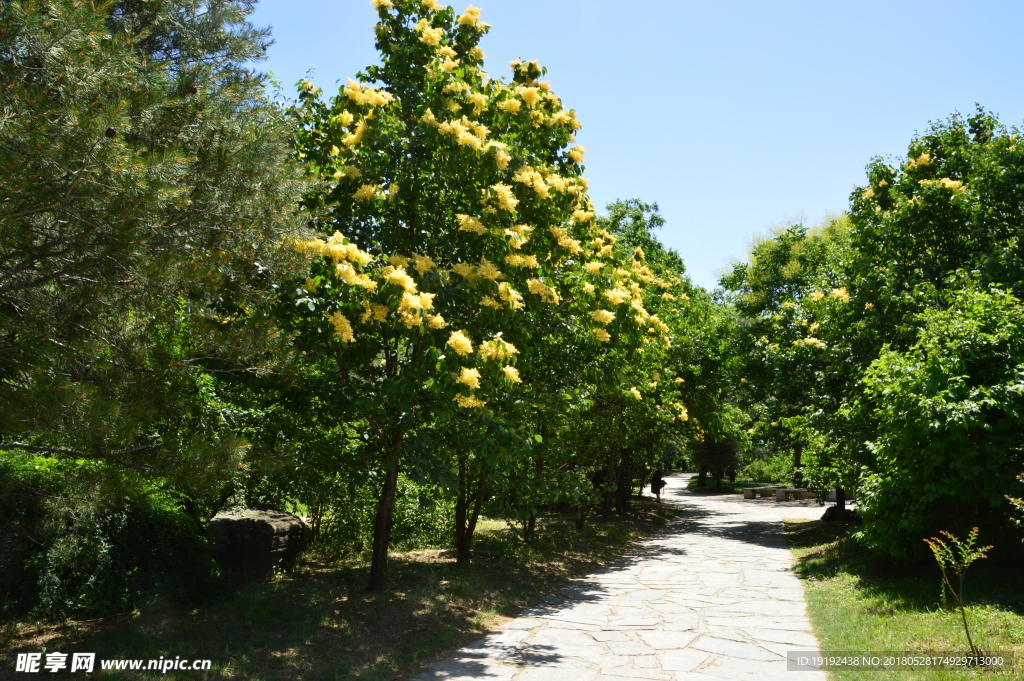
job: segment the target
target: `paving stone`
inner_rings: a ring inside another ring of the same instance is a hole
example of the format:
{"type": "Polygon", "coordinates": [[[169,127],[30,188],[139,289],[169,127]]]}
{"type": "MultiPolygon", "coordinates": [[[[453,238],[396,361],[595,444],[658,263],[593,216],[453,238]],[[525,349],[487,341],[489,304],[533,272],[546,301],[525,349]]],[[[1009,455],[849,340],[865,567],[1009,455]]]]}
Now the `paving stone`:
{"type": "Polygon", "coordinates": [[[705,636],[690,644],[692,648],[724,656],[749,660],[777,660],[778,656],[763,650],[752,644],[705,636]]]}
{"type": "MultiPolygon", "coordinates": [[[[791,559],[780,517],[814,519],[821,515],[815,503],[744,500],[732,495],[700,496],[685,491],[685,476],[666,489],[665,499],[684,508],[684,513],[634,551],[569,584],[476,643],[461,649],[456,657],[429,665],[415,681],[461,681],[470,679],[528,681],[622,681],[627,678],[674,681],[795,681],[783,658],[789,649],[818,650],[807,616],[802,585],[791,569],[791,559]]],[[[804,671],[796,681],[826,681],[824,671],[804,671]]]]}

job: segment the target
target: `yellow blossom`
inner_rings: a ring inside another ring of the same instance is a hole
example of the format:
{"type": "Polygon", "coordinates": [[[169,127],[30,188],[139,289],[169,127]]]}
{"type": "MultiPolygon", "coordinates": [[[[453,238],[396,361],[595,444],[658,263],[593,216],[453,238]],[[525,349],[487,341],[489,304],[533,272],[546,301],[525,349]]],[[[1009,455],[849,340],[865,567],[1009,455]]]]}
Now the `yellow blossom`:
{"type": "Polygon", "coordinates": [[[607,342],[611,340],[611,335],[603,328],[594,328],[593,332],[598,341],[607,342]]]}
{"type": "Polygon", "coordinates": [[[631,298],[629,292],[621,288],[616,288],[604,291],[604,296],[614,305],[621,304],[631,298]]]}
{"type": "Polygon", "coordinates": [[[513,98],[509,98],[497,103],[497,107],[507,112],[512,113],[518,112],[521,107],[521,103],[520,100],[513,98]]]}
{"type": "Polygon", "coordinates": [[[392,266],[398,268],[405,268],[411,260],[406,257],[402,256],[398,254],[393,254],[389,257],[389,261],[392,266]]]}
{"type": "Polygon", "coordinates": [[[474,58],[478,60],[482,60],[486,58],[485,54],[479,46],[474,46],[470,51],[470,55],[474,57],[474,58]]]}
{"type": "Polygon", "coordinates": [[[632,395],[638,401],[642,399],[642,396],[639,390],[635,387],[631,387],[627,392],[632,395]]]}
{"type": "Polygon", "coordinates": [[[459,25],[473,26],[477,26],[480,21],[479,16],[480,18],[481,9],[470,5],[461,16],[457,20],[459,25]]]}
{"type": "Polygon", "coordinates": [[[864,306],[864,309],[872,309],[874,306],[874,304],[870,302],[866,302],[864,306]]]}
{"type": "Polygon", "coordinates": [[[600,324],[607,324],[614,320],[615,316],[615,313],[607,310],[600,309],[590,312],[591,317],[600,324]]]}
{"type": "Polygon", "coordinates": [[[452,331],[447,342],[447,343],[458,355],[467,355],[473,352],[473,345],[468,335],[463,331],[452,331]]]}
{"type": "Polygon", "coordinates": [[[516,368],[511,366],[503,366],[502,370],[506,377],[511,381],[515,383],[521,383],[522,381],[516,368]]]}
{"type": "Polygon", "coordinates": [[[824,293],[819,291],[815,291],[809,294],[810,300],[815,302],[819,301],[824,298],[824,293]]]}
{"type": "Polygon", "coordinates": [[[417,289],[414,281],[410,275],[406,272],[404,268],[398,267],[390,266],[384,268],[381,275],[384,280],[402,287],[407,293],[415,293],[417,289]]]}
{"type": "Polygon", "coordinates": [[[442,30],[438,28],[433,28],[429,26],[426,18],[422,18],[415,27],[421,34],[419,40],[424,43],[430,46],[435,46],[439,44],[443,34],[442,30]]]}
{"type": "Polygon", "coordinates": [[[590,282],[584,282],[583,287],[584,291],[588,294],[593,294],[597,288],[590,282]]]}
{"type": "Polygon", "coordinates": [[[673,379],[673,382],[677,384],[680,384],[686,381],[684,379],[680,377],[677,377],[673,379]]]}
{"type": "Polygon", "coordinates": [[[584,159],[584,154],[586,153],[586,149],[580,145],[576,145],[566,152],[566,156],[575,163],[582,163],[584,159]]]}
{"type": "MultiPolygon", "coordinates": [[[[444,57],[450,58],[454,58],[457,56],[457,52],[451,47],[446,45],[438,49],[438,54],[444,57]]],[[[445,86],[444,91],[448,91],[453,85],[455,89],[461,89],[462,84],[454,83],[449,85],[445,86]]]]}
{"type": "Polygon", "coordinates": [[[494,197],[496,201],[498,208],[512,213],[516,213],[516,207],[519,201],[514,195],[511,186],[501,183],[490,186],[490,190],[494,192],[494,197]]]}
{"type": "Polygon", "coordinates": [[[456,215],[460,222],[459,229],[463,231],[467,231],[481,235],[486,234],[487,231],[485,226],[476,218],[472,216],[461,214],[456,215]]]}
{"type": "Polygon", "coordinates": [[[508,304],[510,308],[516,310],[522,308],[524,304],[521,294],[505,282],[500,282],[498,285],[499,296],[508,304]]]}
{"type": "Polygon", "coordinates": [[[340,312],[335,312],[328,317],[328,321],[335,327],[335,334],[342,342],[349,343],[354,341],[353,331],[349,320],[340,312]]]}
{"type": "Polygon", "coordinates": [[[447,323],[443,316],[439,314],[434,315],[427,315],[427,323],[430,328],[435,329],[442,329],[446,327],[447,323]]]}
{"type": "Polygon", "coordinates": [[[467,97],[474,107],[474,114],[479,114],[486,106],[488,99],[485,94],[475,92],[468,95],[467,97]]]}
{"type": "Polygon", "coordinates": [[[352,196],[357,200],[367,200],[375,197],[377,193],[382,189],[380,185],[363,184],[352,196]]]}
{"type": "Polygon", "coordinates": [[[361,323],[369,323],[370,321],[383,322],[386,318],[389,311],[386,306],[363,300],[362,304],[364,311],[360,319],[361,323]]]}
{"type": "Polygon", "coordinates": [[[391,0],[371,0],[371,5],[378,10],[384,7],[390,9],[394,8],[391,0]]]}
{"type": "Polygon", "coordinates": [[[485,279],[493,281],[503,277],[502,273],[489,261],[485,257],[482,258],[479,266],[477,269],[477,274],[485,279]]]}
{"type": "Polygon", "coordinates": [[[675,300],[675,296],[671,294],[666,292],[661,295],[661,298],[668,301],[675,300]]]}
{"type": "Polygon", "coordinates": [[[532,278],[527,281],[528,290],[532,293],[541,297],[542,301],[552,304],[558,304],[560,299],[556,290],[540,280],[535,278],[532,278]]]}
{"type": "Polygon", "coordinates": [[[422,275],[434,269],[436,266],[434,262],[430,257],[422,255],[415,254],[411,257],[414,263],[414,267],[418,274],[422,275]]]}
{"type": "Polygon", "coordinates": [[[467,263],[462,262],[452,266],[452,271],[468,281],[472,281],[476,278],[475,269],[467,263]]]}
{"type": "Polygon", "coordinates": [[[485,362],[493,360],[498,361],[505,361],[514,355],[518,354],[518,349],[512,344],[502,339],[499,334],[490,340],[482,342],[478,348],[477,353],[481,361],[485,362]]]}
{"type": "Polygon", "coordinates": [[[575,210],[572,216],[573,221],[580,223],[584,223],[589,221],[593,219],[595,215],[593,211],[575,210]]]}
{"type": "Polygon", "coordinates": [[[425,10],[432,11],[439,11],[447,8],[446,6],[440,4],[435,0],[422,0],[422,6],[425,10]]]}
{"type": "Polygon", "coordinates": [[[844,303],[848,303],[850,300],[850,296],[845,286],[840,288],[832,289],[831,291],[831,295],[838,300],[844,303]]]}
{"type": "Polygon", "coordinates": [[[467,395],[457,394],[453,399],[460,407],[467,408],[483,408],[487,403],[471,395],[467,395]]]}
{"type": "Polygon", "coordinates": [[[503,306],[496,300],[490,296],[484,296],[480,302],[481,306],[488,307],[496,309],[503,309],[503,306]]]}
{"type": "Polygon", "coordinates": [[[471,389],[478,389],[480,386],[480,373],[478,369],[472,368],[462,367],[460,375],[456,381],[456,383],[467,385],[471,389]]]}
{"type": "MultiPolygon", "coordinates": [[[[460,64],[459,60],[455,59],[446,58],[441,61],[440,66],[441,70],[446,73],[452,73],[460,64]]],[[[439,34],[441,29],[436,29],[439,34]]],[[[425,40],[422,37],[421,40],[425,40]]]]}
{"type": "Polygon", "coordinates": [[[516,92],[528,106],[532,108],[541,101],[541,96],[539,88],[523,86],[516,87],[516,92]]]}

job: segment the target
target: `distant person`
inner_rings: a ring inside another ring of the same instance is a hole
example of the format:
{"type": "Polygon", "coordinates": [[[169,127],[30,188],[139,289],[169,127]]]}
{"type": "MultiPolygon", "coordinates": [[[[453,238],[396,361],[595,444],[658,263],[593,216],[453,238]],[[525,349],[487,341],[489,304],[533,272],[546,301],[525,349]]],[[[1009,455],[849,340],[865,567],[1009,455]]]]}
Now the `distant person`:
{"type": "Polygon", "coordinates": [[[661,491],[668,484],[662,479],[663,473],[662,469],[657,469],[653,475],[651,483],[651,490],[659,502],[661,501],[660,497],[661,491]]]}

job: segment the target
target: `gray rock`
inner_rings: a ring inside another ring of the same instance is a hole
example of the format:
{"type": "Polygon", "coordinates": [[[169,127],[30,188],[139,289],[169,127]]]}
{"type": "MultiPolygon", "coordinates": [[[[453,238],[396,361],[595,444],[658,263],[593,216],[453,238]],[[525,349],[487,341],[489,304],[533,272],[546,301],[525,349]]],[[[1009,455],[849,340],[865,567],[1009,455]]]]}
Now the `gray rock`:
{"type": "Polygon", "coordinates": [[[268,578],[275,571],[290,571],[294,567],[297,557],[306,547],[307,538],[305,525],[298,516],[275,510],[249,510],[219,514],[210,521],[208,529],[213,547],[214,555],[221,567],[240,580],[260,580],[268,578]]]}

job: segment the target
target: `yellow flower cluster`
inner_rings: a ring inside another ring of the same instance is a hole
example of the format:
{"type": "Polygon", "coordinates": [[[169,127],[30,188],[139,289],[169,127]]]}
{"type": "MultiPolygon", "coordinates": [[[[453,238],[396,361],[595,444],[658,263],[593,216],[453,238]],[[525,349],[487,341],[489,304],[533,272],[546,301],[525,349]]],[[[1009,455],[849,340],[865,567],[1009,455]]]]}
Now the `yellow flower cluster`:
{"type": "Polygon", "coordinates": [[[479,235],[483,235],[487,233],[486,227],[475,217],[463,214],[457,214],[456,217],[459,221],[459,230],[471,232],[479,235]]]}
{"type": "Polygon", "coordinates": [[[635,387],[631,387],[627,392],[637,400],[641,400],[642,396],[639,390],[635,387]]]}
{"type": "Polygon", "coordinates": [[[539,268],[540,264],[535,255],[530,255],[510,254],[505,256],[504,261],[510,265],[517,267],[527,267],[535,269],[539,268]]]}
{"type": "Polygon", "coordinates": [[[677,418],[681,421],[687,421],[689,418],[687,409],[683,405],[678,402],[670,402],[669,405],[670,406],[677,411],[677,418]]]}
{"type": "Polygon", "coordinates": [[[372,107],[384,106],[394,101],[393,95],[377,88],[364,88],[360,84],[349,78],[343,91],[349,99],[358,104],[369,105],[372,107]]]}
{"type": "Polygon", "coordinates": [[[511,113],[516,113],[520,110],[521,106],[520,100],[514,98],[510,98],[498,102],[496,106],[505,111],[511,113]]]}
{"type": "Polygon", "coordinates": [[[542,97],[540,89],[536,87],[519,86],[514,90],[530,108],[534,108],[541,101],[542,97]]]}
{"type": "Polygon", "coordinates": [[[615,313],[607,310],[600,309],[590,312],[591,317],[597,322],[605,325],[611,322],[615,319],[615,313]]]}
{"type": "Polygon", "coordinates": [[[532,187],[541,199],[549,197],[549,186],[542,173],[530,166],[525,166],[513,175],[513,181],[532,187]]]}
{"type": "Polygon", "coordinates": [[[482,257],[480,264],[476,270],[476,274],[481,277],[490,281],[494,281],[503,277],[502,273],[498,269],[495,265],[486,259],[486,257],[482,257]]]}
{"type": "Polygon", "coordinates": [[[462,367],[460,375],[456,380],[456,383],[465,385],[472,389],[478,389],[480,386],[480,373],[478,369],[472,368],[462,367]]]}
{"type": "Polygon", "coordinates": [[[518,354],[518,349],[512,344],[502,339],[499,334],[490,340],[482,342],[478,348],[477,353],[481,361],[484,362],[493,360],[498,361],[506,361],[514,355],[518,354]]]}
{"type": "Polygon", "coordinates": [[[463,331],[452,331],[446,344],[454,350],[457,354],[465,356],[473,352],[473,345],[471,340],[467,334],[463,331]]]}
{"type": "Polygon", "coordinates": [[[510,366],[505,366],[501,368],[507,379],[514,383],[522,383],[518,370],[514,367],[510,366]]]}
{"type": "Polygon", "coordinates": [[[453,399],[460,407],[467,408],[481,408],[485,406],[486,402],[479,399],[472,395],[468,395],[457,394],[453,399]]]}
{"type": "Polygon", "coordinates": [[[422,0],[422,6],[424,10],[431,11],[438,11],[443,10],[447,6],[439,4],[436,0],[422,0]]]}
{"type": "Polygon", "coordinates": [[[542,301],[551,304],[559,304],[560,298],[556,290],[542,281],[536,278],[532,278],[527,281],[528,290],[533,294],[541,297],[542,301]]]}
{"type": "Polygon", "coordinates": [[[340,312],[335,312],[327,317],[328,321],[335,327],[335,334],[342,342],[349,343],[355,341],[352,327],[348,319],[340,312]]]}
{"type": "Polygon", "coordinates": [[[923,167],[931,164],[932,160],[930,152],[924,151],[915,158],[910,160],[904,165],[908,168],[923,167]]]}
{"type": "Polygon", "coordinates": [[[846,303],[850,302],[850,295],[845,287],[841,287],[831,290],[831,295],[835,298],[841,302],[846,303]]]}
{"type": "Polygon", "coordinates": [[[505,282],[500,282],[498,285],[499,296],[508,304],[511,309],[516,310],[522,308],[524,304],[521,294],[505,282]]]}
{"type": "Polygon", "coordinates": [[[566,156],[575,163],[582,163],[584,159],[584,154],[586,153],[586,149],[580,145],[576,145],[566,152],[566,156]]]}
{"type": "Polygon", "coordinates": [[[509,243],[513,248],[520,249],[528,240],[534,228],[527,225],[516,225],[503,231],[504,235],[508,237],[509,243]]]}
{"type": "Polygon", "coordinates": [[[602,342],[607,342],[611,340],[611,335],[603,328],[596,328],[592,330],[594,334],[597,339],[602,342]]]}
{"type": "Polygon", "coordinates": [[[486,27],[487,25],[480,21],[480,17],[481,9],[470,5],[458,19],[457,21],[459,25],[475,27],[486,27]]]}
{"type": "Polygon", "coordinates": [[[811,301],[816,302],[822,300],[825,294],[819,291],[815,291],[811,293],[810,292],[809,297],[811,301]]]}
{"type": "Polygon", "coordinates": [[[376,197],[378,193],[382,189],[381,185],[363,184],[352,196],[357,200],[368,200],[376,197]]]}
{"type": "Polygon", "coordinates": [[[502,183],[498,183],[491,186],[489,190],[485,190],[485,198],[491,198],[497,204],[497,208],[511,213],[515,214],[519,200],[515,197],[511,186],[502,183]]]}
{"type": "Polygon", "coordinates": [[[434,28],[430,27],[426,18],[423,18],[416,24],[415,29],[421,33],[419,40],[424,43],[430,46],[435,46],[439,44],[443,35],[443,31],[438,28],[434,28]]]}
{"type": "Polygon", "coordinates": [[[583,265],[585,269],[592,274],[596,274],[600,273],[604,266],[604,264],[598,261],[592,261],[583,265]]]}
{"type": "Polygon", "coordinates": [[[583,249],[579,241],[570,237],[567,228],[551,226],[549,231],[555,238],[559,246],[566,249],[571,253],[575,254],[582,253],[583,249]]]}
{"type": "Polygon", "coordinates": [[[616,287],[616,288],[604,291],[604,296],[614,305],[622,304],[631,298],[630,293],[622,288],[616,287]]]}

